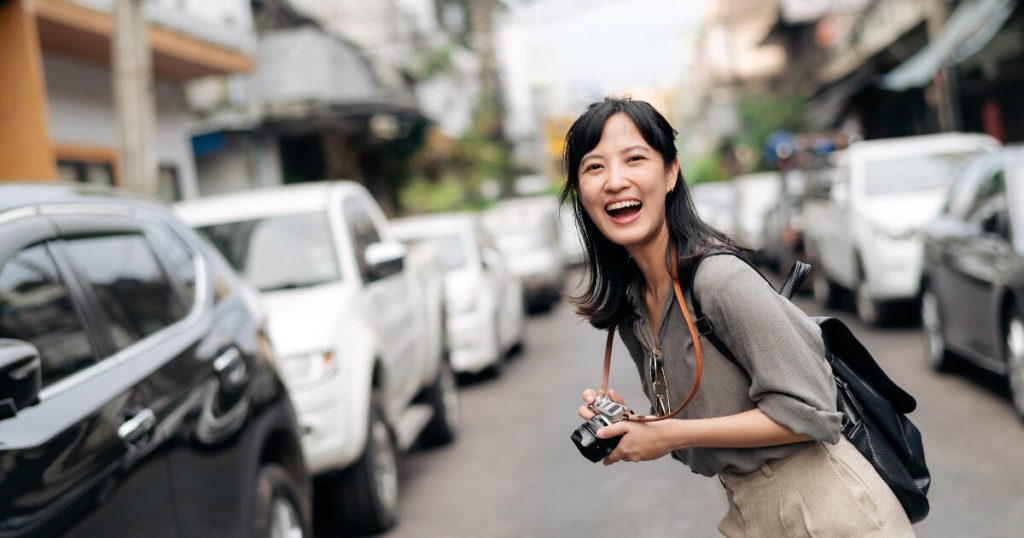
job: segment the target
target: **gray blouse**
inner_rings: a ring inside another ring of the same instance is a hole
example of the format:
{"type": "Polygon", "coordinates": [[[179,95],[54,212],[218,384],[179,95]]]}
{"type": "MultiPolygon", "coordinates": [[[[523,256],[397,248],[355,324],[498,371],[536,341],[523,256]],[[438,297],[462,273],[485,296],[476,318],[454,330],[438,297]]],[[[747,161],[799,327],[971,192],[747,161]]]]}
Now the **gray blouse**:
{"type": "MultiPolygon", "coordinates": [[[[819,327],[791,302],[780,295],[746,263],[729,254],[708,257],[698,267],[694,287],[705,315],[713,325],[715,332],[745,368],[745,373],[723,355],[704,336],[700,339],[703,357],[702,383],[693,401],[677,418],[708,418],[732,415],[756,408],[795,433],[834,444],[839,439],[841,415],[836,409],[836,389],[829,366],[824,359],[824,347],[819,327]]],[[[674,293],[670,288],[662,308],[659,339],[670,409],[682,402],[690,392],[694,380],[695,352],[691,336],[674,293]]],[[[712,477],[722,470],[739,473],[751,472],[767,461],[783,458],[797,451],[809,442],[781,446],[754,448],[689,448],[673,452],[673,456],[689,466],[696,473],[712,477]]],[[[641,294],[641,279],[631,285],[628,294],[636,314],[618,326],[620,336],[637,366],[645,391],[655,410],[656,396],[652,393],[648,362],[654,348],[654,341],[641,294]]],[[[688,290],[684,290],[686,301],[691,302],[688,290]]],[[[664,398],[664,384],[659,388],[664,398]]]]}

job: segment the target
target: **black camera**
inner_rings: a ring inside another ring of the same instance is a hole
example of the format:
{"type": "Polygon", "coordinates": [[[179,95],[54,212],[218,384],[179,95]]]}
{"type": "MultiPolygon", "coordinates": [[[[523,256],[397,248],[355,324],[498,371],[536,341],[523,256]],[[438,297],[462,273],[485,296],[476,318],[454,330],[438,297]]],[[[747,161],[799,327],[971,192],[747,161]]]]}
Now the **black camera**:
{"type": "Polygon", "coordinates": [[[587,406],[597,414],[584,423],[572,433],[571,439],[584,457],[593,462],[599,461],[605,458],[619,443],[621,436],[607,439],[597,438],[597,431],[604,427],[626,419],[630,411],[624,406],[603,395],[587,406]]]}

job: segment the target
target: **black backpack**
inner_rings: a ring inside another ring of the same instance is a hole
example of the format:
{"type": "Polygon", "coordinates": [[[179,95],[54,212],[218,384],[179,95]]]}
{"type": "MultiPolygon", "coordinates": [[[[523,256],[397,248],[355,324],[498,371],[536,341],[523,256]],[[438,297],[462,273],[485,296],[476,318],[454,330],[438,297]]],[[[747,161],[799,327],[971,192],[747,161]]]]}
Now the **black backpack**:
{"type": "MultiPolygon", "coordinates": [[[[916,408],[916,400],[891,380],[843,322],[833,317],[811,317],[821,328],[825,349],[825,359],[830,364],[837,387],[837,408],[843,415],[841,432],[873,466],[898,499],[913,524],[923,520],[929,512],[927,494],[931,479],[925,460],[921,434],[906,415],[916,408]]],[[[695,294],[691,293],[696,329],[721,353],[738,367],[743,368],[729,349],[716,335],[712,324],[704,315],[695,294]]],[[[789,300],[811,270],[811,265],[797,261],[778,292],[789,300]]],[[[696,260],[689,272],[689,289],[693,290],[693,282],[699,263],[709,255],[736,255],[730,252],[711,252],[696,260]]]]}

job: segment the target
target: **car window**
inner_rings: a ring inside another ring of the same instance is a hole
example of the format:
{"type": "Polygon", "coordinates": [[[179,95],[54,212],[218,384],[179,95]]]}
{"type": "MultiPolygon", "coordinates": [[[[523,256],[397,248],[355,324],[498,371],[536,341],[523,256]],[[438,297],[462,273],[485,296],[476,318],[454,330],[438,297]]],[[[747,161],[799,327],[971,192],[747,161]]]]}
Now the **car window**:
{"type": "Polygon", "coordinates": [[[59,275],[54,262],[44,245],[36,245],[23,250],[0,268],[0,337],[20,340],[33,344],[39,351],[42,364],[42,386],[48,386],[97,362],[96,355],[78,313],[72,303],[69,292],[59,275]]]}
{"type": "Polygon", "coordinates": [[[184,309],[144,237],[140,233],[94,237],[72,238],[65,241],[65,251],[69,260],[94,293],[109,322],[110,335],[117,350],[123,349],[140,340],[181,319],[184,314],[184,309]]]}
{"type": "Polygon", "coordinates": [[[993,170],[990,169],[982,178],[972,198],[968,213],[971,218],[982,208],[993,203],[996,199],[1005,197],[1005,177],[1002,169],[998,168],[993,170]]]}
{"type": "Polygon", "coordinates": [[[947,198],[949,199],[943,212],[961,219],[966,219],[972,206],[979,187],[986,176],[986,172],[991,171],[991,163],[986,159],[977,159],[966,166],[951,185],[947,198]]]}
{"type": "Polygon", "coordinates": [[[182,243],[180,239],[172,235],[172,232],[162,225],[158,225],[148,228],[149,238],[163,259],[170,274],[180,282],[183,288],[184,295],[181,299],[186,310],[190,309],[194,300],[195,286],[195,266],[193,252],[182,243]]]}
{"type": "Polygon", "coordinates": [[[327,217],[321,212],[274,216],[251,220],[225,223],[198,228],[217,248],[240,275],[251,285],[262,291],[271,291],[311,287],[340,280],[340,275],[327,217]]]}
{"type": "Polygon", "coordinates": [[[963,166],[977,154],[976,152],[956,153],[914,156],[888,160],[869,162],[867,166],[865,189],[865,194],[869,196],[912,193],[916,191],[947,188],[963,166]]]}
{"type": "Polygon", "coordinates": [[[1000,167],[993,169],[989,169],[980,182],[970,205],[967,220],[972,224],[980,227],[986,219],[996,218],[995,226],[997,230],[1004,234],[1008,228],[1007,215],[1007,202],[1004,170],[1000,167]]]}
{"type": "Polygon", "coordinates": [[[365,258],[365,251],[368,246],[381,241],[379,233],[364,203],[358,199],[350,197],[343,202],[343,214],[351,239],[357,264],[365,282],[370,281],[365,258]]]}

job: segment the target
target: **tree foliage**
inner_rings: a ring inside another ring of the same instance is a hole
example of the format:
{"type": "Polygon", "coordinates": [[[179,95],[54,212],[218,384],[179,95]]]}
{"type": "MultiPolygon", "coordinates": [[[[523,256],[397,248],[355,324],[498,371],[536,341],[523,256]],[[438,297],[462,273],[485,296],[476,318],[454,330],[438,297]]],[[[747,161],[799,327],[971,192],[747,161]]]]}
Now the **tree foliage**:
{"type": "Polygon", "coordinates": [[[736,146],[746,146],[757,158],[754,168],[763,169],[768,167],[762,156],[765,141],[770,133],[777,131],[800,132],[803,128],[804,99],[800,97],[790,96],[781,96],[771,92],[758,92],[744,94],[738,101],[737,112],[741,130],[736,137],[736,146]]]}

